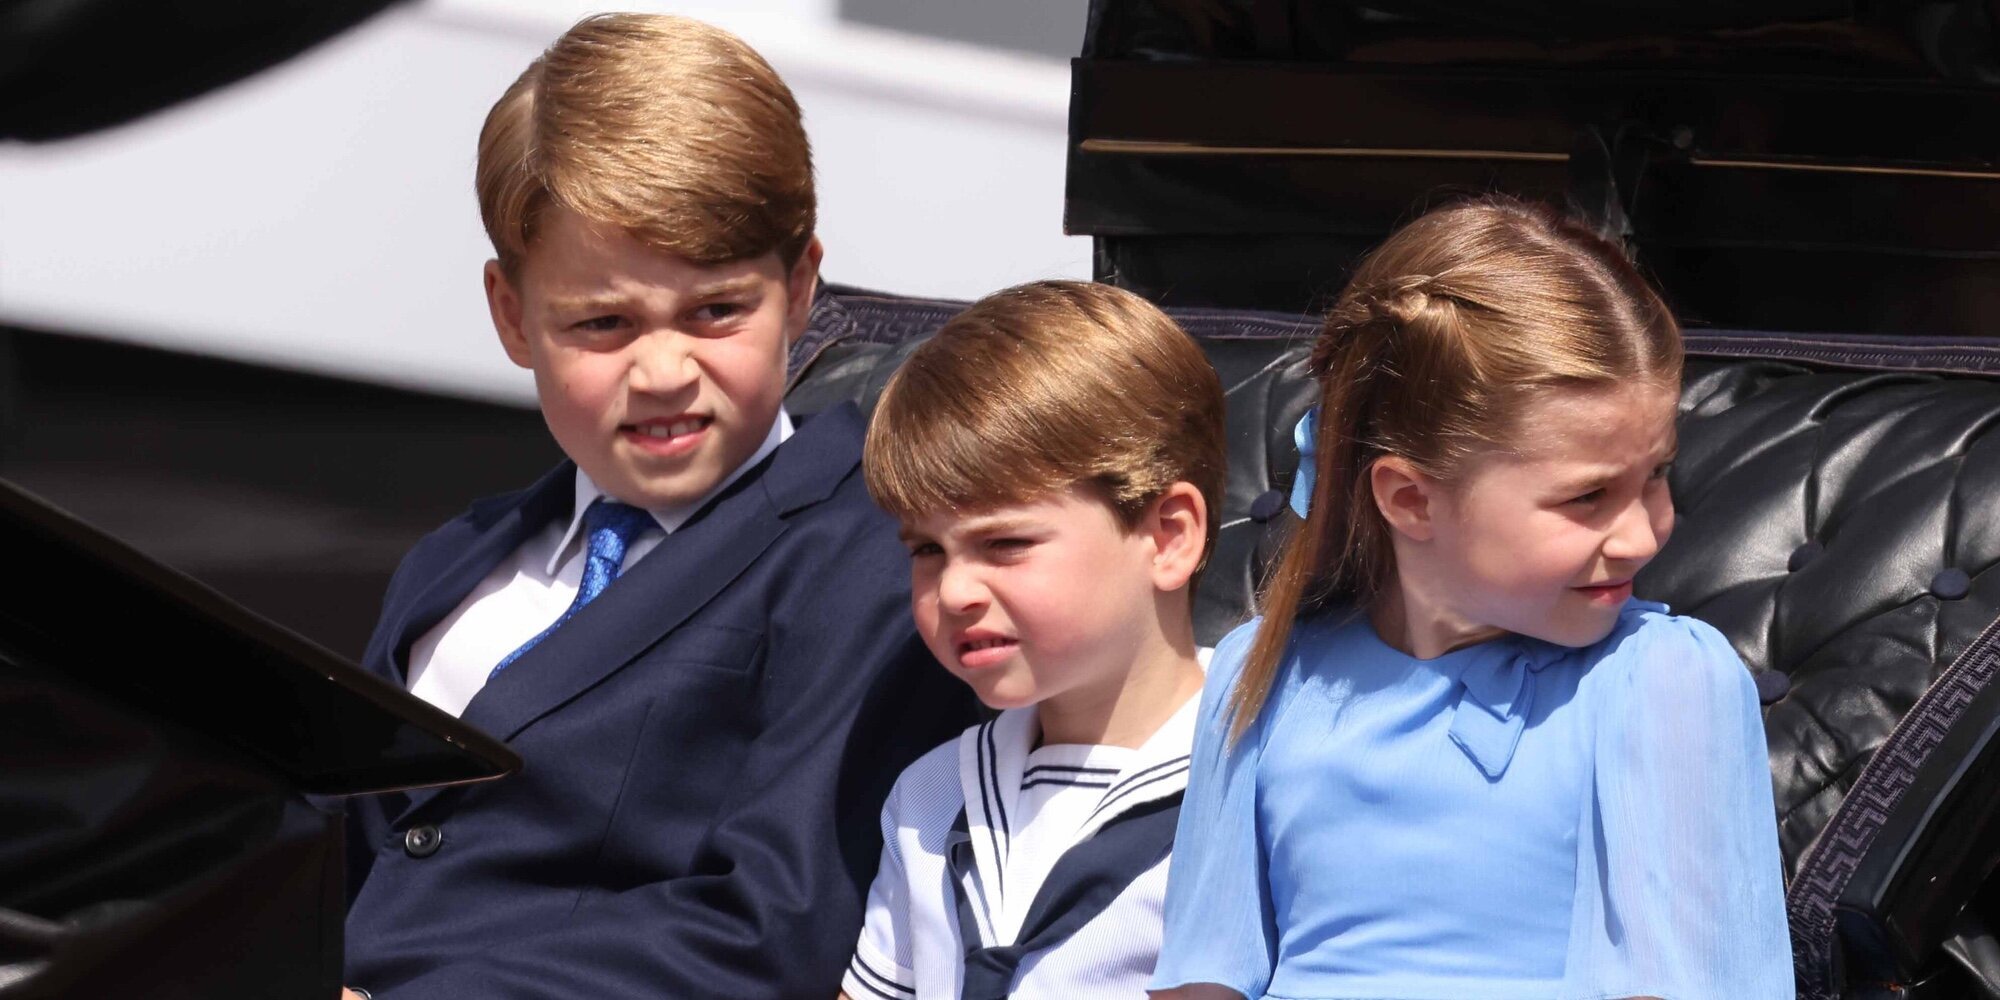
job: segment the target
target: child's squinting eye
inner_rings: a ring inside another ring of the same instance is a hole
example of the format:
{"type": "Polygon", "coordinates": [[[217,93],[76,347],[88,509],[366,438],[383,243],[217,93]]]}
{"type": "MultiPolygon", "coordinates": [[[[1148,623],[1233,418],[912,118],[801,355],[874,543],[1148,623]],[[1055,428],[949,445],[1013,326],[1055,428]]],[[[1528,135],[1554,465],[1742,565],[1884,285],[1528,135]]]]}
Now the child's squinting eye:
{"type": "Polygon", "coordinates": [[[713,322],[729,318],[747,310],[741,303],[727,302],[717,302],[702,305],[695,310],[695,317],[706,322],[713,322]]]}
{"type": "Polygon", "coordinates": [[[1652,471],[1650,478],[1656,480],[1665,479],[1669,474],[1673,466],[1673,462],[1665,462],[1655,467],[1652,471]]]}
{"type": "Polygon", "coordinates": [[[933,542],[922,542],[909,545],[909,552],[912,559],[941,554],[942,550],[940,546],[933,542]]]}
{"type": "Polygon", "coordinates": [[[622,321],[621,317],[614,315],[604,315],[589,318],[572,324],[572,329],[594,332],[606,332],[617,329],[622,321]]]}
{"type": "Polygon", "coordinates": [[[990,539],[987,544],[989,548],[1005,553],[1012,553],[1021,551],[1033,545],[1032,539],[1013,537],[990,539]]]}
{"type": "Polygon", "coordinates": [[[1605,489],[1599,488],[1566,500],[1564,504],[1578,504],[1587,505],[1602,499],[1605,494],[1605,489]]]}

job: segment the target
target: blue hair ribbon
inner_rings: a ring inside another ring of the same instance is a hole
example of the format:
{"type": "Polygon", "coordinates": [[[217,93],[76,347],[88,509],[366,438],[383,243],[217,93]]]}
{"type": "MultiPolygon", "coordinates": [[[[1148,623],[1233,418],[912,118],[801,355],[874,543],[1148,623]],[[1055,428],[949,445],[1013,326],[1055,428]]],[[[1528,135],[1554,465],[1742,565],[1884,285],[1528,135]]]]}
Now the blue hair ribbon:
{"type": "Polygon", "coordinates": [[[1320,410],[1315,406],[1307,411],[1295,427],[1293,435],[1299,458],[1291,492],[1289,505],[1302,519],[1308,516],[1316,481],[1317,426],[1320,410]]]}

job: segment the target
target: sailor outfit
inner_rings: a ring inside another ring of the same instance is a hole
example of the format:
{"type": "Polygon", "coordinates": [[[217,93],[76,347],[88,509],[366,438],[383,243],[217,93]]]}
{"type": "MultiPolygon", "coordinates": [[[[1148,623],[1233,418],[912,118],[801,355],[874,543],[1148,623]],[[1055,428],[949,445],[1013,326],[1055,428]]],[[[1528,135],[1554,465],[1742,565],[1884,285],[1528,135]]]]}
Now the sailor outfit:
{"type": "Polygon", "coordinates": [[[1034,707],[1010,710],[926,754],[902,773],[882,812],[884,852],[867,904],[866,921],[842,988],[852,1000],[872,1000],[1121,997],[1142,997],[1159,952],[1169,853],[1187,773],[1199,698],[1191,698],[1139,748],[1065,745],[1033,747],[1038,731],[1034,707]]]}

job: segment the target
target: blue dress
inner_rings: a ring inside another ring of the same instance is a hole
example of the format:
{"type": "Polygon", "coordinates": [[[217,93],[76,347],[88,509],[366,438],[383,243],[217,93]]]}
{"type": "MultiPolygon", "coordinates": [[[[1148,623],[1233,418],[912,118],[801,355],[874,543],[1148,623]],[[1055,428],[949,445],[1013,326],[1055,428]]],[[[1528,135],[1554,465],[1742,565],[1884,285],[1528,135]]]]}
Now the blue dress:
{"type": "Polygon", "coordinates": [[[1234,750],[1227,748],[1226,703],[1259,623],[1239,627],[1220,643],[1208,675],[1166,900],[1164,944],[1151,988],[1217,982],[1248,996],[1309,1000],[1587,1000],[1652,996],[1670,1000],[1780,1000],[1794,995],[1774,809],[1760,709],[1751,679],[1727,641],[1703,623],[1633,600],[1604,641],[1576,649],[1511,635],[1421,661],[1385,645],[1363,615],[1327,614],[1301,621],[1263,713],[1234,750]]]}

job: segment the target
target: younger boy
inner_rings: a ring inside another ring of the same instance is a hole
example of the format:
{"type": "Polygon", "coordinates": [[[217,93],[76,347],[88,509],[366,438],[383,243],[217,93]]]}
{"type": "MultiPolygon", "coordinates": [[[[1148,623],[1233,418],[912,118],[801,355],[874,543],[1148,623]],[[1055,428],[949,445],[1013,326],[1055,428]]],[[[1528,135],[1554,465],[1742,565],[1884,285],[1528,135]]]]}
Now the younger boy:
{"type": "Polygon", "coordinates": [[[842,995],[853,999],[1142,997],[1158,951],[1168,862],[1203,677],[1191,621],[1191,590],[1210,541],[1225,468],[1222,390],[1212,367],[1190,338],[1159,310],[1128,292],[1083,282],[1042,282],[1003,291],[976,303],[914,352],[886,388],[867,438],[864,463],[870,491],[901,523],[912,566],[912,607],[919,631],[935,656],[1000,716],[929,752],[902,773],[882,813],[884,851],[842,995]]]}
{"type": "Polygon", "coordinates": [[[420,541],[392,578],[365,663],[387,679],[511,744],[526,761],[521,774],[490,784],[358,801],[352,808],[347,982],[380,1000],[791,997],[823,991],[847,960],[878,845],[872,823],[894,771],[970,719],[969,700],[938,675],[902,608],[908,560],[858,476],[863,421],[851,405],[794,424],[782,407],[789,344],[807,325],[819,260],[809,151],[794,98],[768,65],[738,39],[700,22],[665,16],[611,15],[584,20],[555,43],[494,105],[480,137],[476,189],[496,255],[483,275],[493,321],[507,357],[533,371],[544,419],[569,459],[523,492],[487,500],[420,541]]]}

